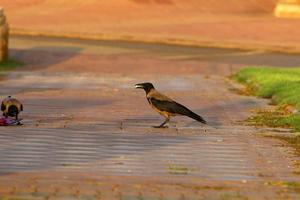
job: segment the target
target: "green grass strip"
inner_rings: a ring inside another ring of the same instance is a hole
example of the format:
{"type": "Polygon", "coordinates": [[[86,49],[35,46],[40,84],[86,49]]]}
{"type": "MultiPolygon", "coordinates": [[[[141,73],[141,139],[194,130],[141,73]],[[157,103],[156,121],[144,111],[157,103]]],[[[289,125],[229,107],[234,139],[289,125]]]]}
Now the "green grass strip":
{"type": "MultiPolygon", "coordinates": [[[[273,103],[279,105],[279,109],[275,112],[280,112],[285,106],[290,105],[295,106],[296,110],[300,110],[300,68],[275,68],[255,67],[250,68],[246,68],[239,71],[235,76],[236,80],[244,84],[247,88],[247,92],[253,95],[260,97],[267,98],[271,98],[273,103]]],[[[275,126],[290,127],[296,128],[294,129],[300,132],[300,116],[299,112],[287,116],[281,113],[274,121],[270,124],[270,120],[267,115],[260,116],[259,119],[260,123],[265,121],[267,125],[275,126]]],[[[273,115],[271,119],[275,119],[273,115]]],[[[255,120],[255,116],[253,119],[255,120]]]]}
{"type": "Polygon", "coordinates": [[[9,59],[9,60],[2,62],[0,62],[0,71],[6,71],[15,69],[22,66],[24,64],[20,62],[12,59],[9,59]]]}

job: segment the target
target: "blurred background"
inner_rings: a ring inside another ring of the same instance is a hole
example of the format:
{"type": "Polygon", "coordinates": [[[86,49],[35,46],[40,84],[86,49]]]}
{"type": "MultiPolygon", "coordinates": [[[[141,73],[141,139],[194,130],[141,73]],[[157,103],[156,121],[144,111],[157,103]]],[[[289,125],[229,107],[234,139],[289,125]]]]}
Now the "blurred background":
{"type": "Polygon", "coordinates": [[[178,0],[57,0],[0,0],[0,5],[5,8],[12,33],[50,34],[88,37],[107,38],[146,41],[155,41],[171,43],[181,43],[197,45],[230,46],[256,47],[265,46],[284,49],[289,48],[292,52],[300,51],[300,20],[296,20],[300,15],[300,5],[299,0],[178,0]]]}

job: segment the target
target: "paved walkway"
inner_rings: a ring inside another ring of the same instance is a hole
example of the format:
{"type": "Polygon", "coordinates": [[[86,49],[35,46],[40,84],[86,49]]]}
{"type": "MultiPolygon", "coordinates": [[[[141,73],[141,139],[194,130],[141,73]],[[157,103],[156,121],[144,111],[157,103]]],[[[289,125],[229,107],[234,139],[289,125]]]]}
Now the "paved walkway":
{"type": "Polygon", "coordinates": [[[103,42],[27,37],[13,37],[11,41],[13,57],[21,60],[26,64],[24,68],[10,73],[0,84],[2,98],[9,94],[15,96],[24,102],[25,110],[22,114],[24,127],[2,127],[0,134],[0,197],[27,199],[221,199],[298,199],[300,195],[298,191],[297,159],[290,148],[282,141],[261,136],[262,133],[271,133],[269,129],[242,126],[239,122],[250,116],[253,109],[264,108],[268,102],[251,97],[240,96],[229,91],[234,86],[226,77],[242,67],[249,65],[262,65],[277,66],[284,62],[286,66],[294,66],[300,58],[294,55],[274,54],[259,52],[245,52],[217,49],[204,49],[184,47],[121,42],[103,42]],[[150,127],[160,123],[162,119],[147,106],[144,91],[132,89],[134,84],[143,81],[152,81],[158,89],[199,113],[209,122],[209,126],[204,126],[190,119],[183,117],[175,117],[168,129],[154,129],[150,127]]]}

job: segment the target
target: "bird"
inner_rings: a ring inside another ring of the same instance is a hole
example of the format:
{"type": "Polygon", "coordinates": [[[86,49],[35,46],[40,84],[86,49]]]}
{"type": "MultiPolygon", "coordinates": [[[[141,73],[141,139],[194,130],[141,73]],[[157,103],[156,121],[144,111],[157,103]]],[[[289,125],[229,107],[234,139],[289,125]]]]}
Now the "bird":
{"type": "Polygon", "coordinates": [[[165,117],[165,121],[160,124],[159,126],[154,126],[154,128],[166,128],[168,127],[164,125],[169,122],[171,117],[178,115],[183,115],[191,118],[204,124],[208,124],[207,123],[203,118],[186,107],[180,104],[168,97],[158,92],[154,87],[152,83],[148,82],[144,83],[141,83],[135,84],[135,88],[138,89],[142,89],[146,92],[146,96],[147,100],[151,107],[161,115],[165,117]]]}
{"type": "Polygon", "coordinates": [[[20,101],[16,99],[11,97],[12,96],[9,96],[3,100],[1,104],[1,111],[3,112],[3,116],[8,117],[15,117],[16,120],[18,120],[18,116],[21,111],[23,111],[23,106],[20,101]]]}

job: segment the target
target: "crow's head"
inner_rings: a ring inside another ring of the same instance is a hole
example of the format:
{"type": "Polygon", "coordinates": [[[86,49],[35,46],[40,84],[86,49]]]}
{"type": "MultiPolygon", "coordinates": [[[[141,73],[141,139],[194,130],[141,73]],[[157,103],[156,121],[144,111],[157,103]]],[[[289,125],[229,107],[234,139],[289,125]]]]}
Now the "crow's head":
{"type": "Polygon", "coordinates": [[[150,92],[153,88],[154,90],[154,87],[152,83],[146,82],[148,83],[140,83],[135,85],[135,88],[140,89],[144,89],[146,93],[150,92]]]}

